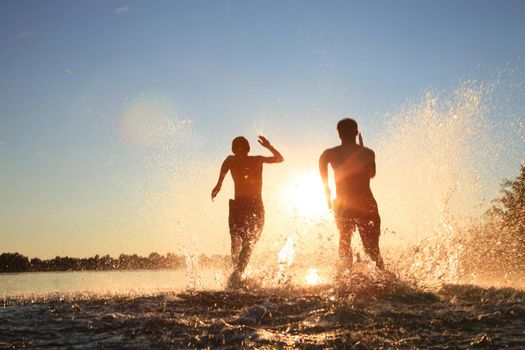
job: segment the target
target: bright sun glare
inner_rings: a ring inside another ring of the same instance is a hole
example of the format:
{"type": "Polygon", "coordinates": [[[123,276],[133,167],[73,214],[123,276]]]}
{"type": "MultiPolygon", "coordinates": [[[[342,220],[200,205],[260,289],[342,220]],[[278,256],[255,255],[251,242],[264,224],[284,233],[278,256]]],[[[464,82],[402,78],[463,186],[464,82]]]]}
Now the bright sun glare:
{"type": "Polygon", "coordinates": [[[285,191],[286,202],[290,207],[292,211],[304,217],[313,218],[318,218],[328,213],[326,201],[320,176],[314,172],[310,172],[308,173],[298,173],[294,176],[292,178],[285,191]]]}
{"type": "Polygon", "coordinates": [[[307,284],[312,286],[318,284],[319,282],[319,273],[318,269],[314,268],[312,268],[308,270],[308,273],[306,277],[306,282],[307,284]]]}

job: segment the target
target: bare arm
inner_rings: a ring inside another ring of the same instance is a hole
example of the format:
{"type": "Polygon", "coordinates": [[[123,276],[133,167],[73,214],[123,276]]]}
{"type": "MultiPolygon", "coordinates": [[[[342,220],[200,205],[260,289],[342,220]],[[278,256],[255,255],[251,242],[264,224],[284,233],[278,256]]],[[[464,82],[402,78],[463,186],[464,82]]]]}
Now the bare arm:
{"type": "Polygon", "coordinates": [[[375,177],[376,173],[375,155],[375,154],[372,150],[371,152],[371,158],[369,171],[370,177],[371,178],[375,177]]]}
{"type": "Polygon", "coordinates": [[[227,173],[230,169],[230,157],[227,157],[224,161],[221,167],[219,177],[216,185],[213,189],[211,194],[211,198],[212,200],[216,197],[220,190],[222,186],[222,183],[227,173]]]}
{"type": "MultiPolygon", "coordinates": [[[[369,172],[370,179],[371,178],[373,178],[376,174],[375,155],[375,153],[371,150],[369,150],[370,152],[369,172]]],[[[362,135],[361,133],[358,133],[358,145],[362,147],[364,147],[364,145],[362,135]]]]}
{"type": "Polygon", "coordinates": [[[322,181],[324,186],[325,194],[327,202],[329,209],[332,209],[331,191],[330,190],[328,182],[328,167],[329,161],[327,151],[324,151],[320,157],[319,160],[319,170],[322,181]]]}
{"type": "Polygon", "coordinates": [[[260,144],[267,149],[272,153],[272,157],[262,157],[264,163],[279,163],[284,161],[283,157],[278,150],[276,150],[264,136],[259,136],[258,139],[259,144],[260,144]]]}

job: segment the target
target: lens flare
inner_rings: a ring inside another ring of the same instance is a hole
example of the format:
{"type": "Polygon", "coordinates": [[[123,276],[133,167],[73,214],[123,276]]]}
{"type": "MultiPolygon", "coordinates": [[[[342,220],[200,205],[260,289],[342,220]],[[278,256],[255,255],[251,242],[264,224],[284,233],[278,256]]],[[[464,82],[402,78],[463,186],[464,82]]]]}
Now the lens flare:
{"type": "Polygon", "coordinates": [[[176,111],[172,110],[166,102],[150,97],[141,97],[126,106],[118,122],[118,127],[120,135],[127,143],[144,148],[157,147],[164,145],[167,141],[179,140],[188,133],[191,121],[184,119],[179,119],[176,111]]]}

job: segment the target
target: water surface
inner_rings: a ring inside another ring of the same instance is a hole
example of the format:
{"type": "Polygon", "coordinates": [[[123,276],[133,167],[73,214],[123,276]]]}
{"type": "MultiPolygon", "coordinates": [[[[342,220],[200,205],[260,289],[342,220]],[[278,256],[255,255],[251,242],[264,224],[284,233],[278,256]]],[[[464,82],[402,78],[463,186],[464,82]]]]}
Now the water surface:
{"type": "Polygon", "coordinates": [[[198,289],[188,289],[184,271],[154,271],[51,273],[0,275],[3,296],[0,305],[0,347],[72,347],[87,348],[110,347],[140,348],[151,347],[174,348],[199,348],[223,346],[227,348],[249,347],[322,349],[327,348],[354,348],[358,349],[381,348],[523,348],[525,344],[525,292],[512,288],[484,288],[471,285],[447,284],[431,287],[422,287],[395,279],[384,279],[361,275],[353,276],[347,283],[307,286],[290,283],[275,286],[247,285],[242,290],[230,291],[218,287],[220,278],[213,270],[201,273],[203,284],[198,289]]]}

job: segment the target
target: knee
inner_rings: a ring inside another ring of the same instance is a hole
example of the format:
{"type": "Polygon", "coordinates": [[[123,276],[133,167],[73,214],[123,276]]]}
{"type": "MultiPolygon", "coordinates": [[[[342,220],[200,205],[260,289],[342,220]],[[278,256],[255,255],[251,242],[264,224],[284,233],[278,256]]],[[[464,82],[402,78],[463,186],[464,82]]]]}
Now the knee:
{"type": "Polygon", "coordinates": [[[242,246],[243,250],[250,249],[250,250],[252,249],[254,245],[254,241],[250,239],[243,239],[242,244],[242,246]]]}
{"type": "Polygon", "coordinates": [[[231,242],[232,246],[238,246],[240,244],[241,240],[241,238],[237,235],[232,235],[231,238],[231,242]]]}

